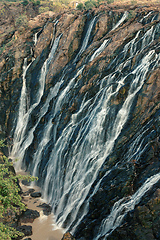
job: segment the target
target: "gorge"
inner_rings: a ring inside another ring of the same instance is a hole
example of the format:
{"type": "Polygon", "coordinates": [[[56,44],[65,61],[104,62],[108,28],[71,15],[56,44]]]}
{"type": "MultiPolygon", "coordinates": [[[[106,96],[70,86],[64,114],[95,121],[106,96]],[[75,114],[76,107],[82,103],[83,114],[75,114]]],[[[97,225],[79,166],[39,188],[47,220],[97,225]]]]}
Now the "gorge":
{"type": "MultiPolygon", "coordinates": [[[[13,26],[12,32],[3,35],[0,45],[6,47],[1,54],[0,69],[1,73],[0,80],[0,131],[1,137],[7,137],[9,145],[9,156],[15,163],[16,170],[23,169],[38,177],[38,184],[42,189],[44,199],[51,205],[57,225],[72,233],[77,240],[109,240],[160,239],[160,140],[159,136],[160,130],[160,4],[150,6],[126,5],[103,5],[88,11],[69,10],[57,14],[52,12],[28,18],[28,25],[20,29],[13,26]]],[[[7,20],[1,14],[1,31],[6,30],[8,25],[14,25],[14,20],[11,16],[12,9],[5,9],[7,20]]]]}

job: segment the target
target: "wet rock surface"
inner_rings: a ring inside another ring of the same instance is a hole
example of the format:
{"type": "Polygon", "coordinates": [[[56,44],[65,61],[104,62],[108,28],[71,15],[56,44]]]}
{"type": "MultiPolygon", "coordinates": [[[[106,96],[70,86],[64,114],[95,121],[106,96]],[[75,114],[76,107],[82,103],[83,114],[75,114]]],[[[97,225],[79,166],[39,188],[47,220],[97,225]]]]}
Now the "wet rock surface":
{"type": "MultiPolygon", "coordinates": [[[[82,74],[78,75],[76,87],[67,95],[66,103],[61,106],[61,112],[57,113],[52,120],[53,126],[60,122],[55,139],[58,139],[68,123],[73,120],[81,105],[84,95],[88,101],[93,102],[93,98],[101,86],[105,87],[105,76],[115,71],[118,78],[130,72],[134,72],[142,58],[149,49],[155,52],[153,59],[159,52],[160,31],[155,28],[159,23],[159,5],[144,7],[134,7],[134,9],[130,6],[119,9],[104,6],[89,12],[75,13],[68,12],[58,15],[53,14],[36,17],[33,13],[27,29],[21,29],[21,35],[18,29],[14,28],[6,34],[7,25],[15,21],[9,11],[5,8],[8,19],[0,18],[2,26],[1,31],[5,33],[1,41],[1,47],[4,43],[6,47],[1,54],[0,70],[1,68],[0,96],[1,106],[0,131],[5,135],[9,134],[13,126],[13,121],[17,116],[19,98],[23,80],[22,76],[24,57],[28,58],[28,65],[34,57],[36,59],[28,70],[27,81],[28,89],[34,89],[29,100],[29,105],[34,101],[35,93],[38,88],[37,76],[50,51],[52,40],[58,38],[62,33],[57,50],[54,54],[54,61],[50,63],[46,77],[45,93],[41,101],[45,101],[50,87],[56,84],[61,72],[65,71],[65,66],[70,62],[70,77],[73,71],[86,64],[82,74]],[[87,50],[83,52],[76,64],[72,62],[81,47],[86,25],[96,14],[100,14],[95,22],[87,50]],[[109,39],[108,45],[93,61],[89,61],[93,53],[106,39],[109,39]],[[130,14],[120,26],[112,31],[113,23],[118,21],[126,11],[130,14]],[[155,34],[154,40],[148,45],[147,41],[143,43],[141,37],[147,35],[148,29],[154,29],[148,38],[155,34]],[[133,49],[131,45],[124,55],[124,47],[137,37],[136,45],[133,49]],[[37,45],[34,44],[33,37],[37,30],[42,31],[38,38],[37,45]],[[152,12],[148,18],[143,17],[152,12]],[[55,23],[58,18],[58,24],[55,28],[55,23]],[[13,46],[7,46],[10,41],[13,46]],[[32,23],[36,22],[36,29],[32,23]],[[120,70],[115,70],[118,65],[120,70]],[[133,50],[133,55],[129,57],[133,50]]],[[[100,170],[95,183],[102,179],[99,189],[92,197],[89,202],[89,211],[77,228],[73,237],[67,232],[62,239],[92,240],[98,231],[101,220],[109,215],[114,204],[124,197],[129,199],[142,185],[147,179],[160,171],[160,126],[159,122],[160,106],[160,70],[159,66],[153,69],[146,75],[144,83],[132,107],[132,112],[121,134],[116,141],[114,150],[107,158],[100,170]]],[[[159,181],[145,195],[132,211],[127,213],[120,226],[109,235],[107,239],[112,240],[141,240],[156,240],[160,238],[159,200],[159,181]]],[[[117,113],[127,97],[132,76],[125,78],[125,84],[121,87],[116,95],[110,99],[113,112],[117,113]]],[[[47,120],[47,114],[41,120],[35,132],[36,137],[26,154],[26,165],[29,166],[36,148],[39,143],[39,129],[43,129],[47,120]]],[[[48,215],[51,210],[51,206],[43,205],[44,214],[48,215]]],[[[51,144],[44,153],[44,159],[50,154],[52,147],[51,144]]],[[[37,110],[32,115],[32,124],[37,122],[37,110]]],[[[64,88],[68,83],[68,77],[60,88],[64,88]]],[[[105,141],[110,130],[106,128],[106,133],[103,140],[105,141]]],[[[33,197],[38,193],[27,192],[33,197]]],[[[93,193],[91,189],[86,199],[93,193]]],[[[39,182],[43,182],[41,173],[39,182]]],[[[40,171],[44,167],[41,162],[40,171]]],[[[74,135],[71,143],[74,144],[74,135]]],[[[83,116],[79,116],[79,122],[83,116]]],[[[48,111],[52,110],[50,105],[48,111]]]]}
{"type": "Polygon", "coordinates": [[[19,217],[20,220],[18,220],[22,223],[32,223],[36,218],[40,217],[40,213],[38,211],[30,209],[28,209],[22,213],[19,217]]]}
{"type": "MultiPolygon", "coordinates": [[[[16,228],[17,230],[17,231],[21,232],[26,236],[31,236],[32,234],[32,227],[27,225],[22,225],[24,226],[20,226],[16,228]]],[[[22,238],[17,238],[20,239],[22,238]]]]}
{"type": "Polygon", "coordinates": [[[51,214],[52,208],[49,204],[44,203],[37,206],[43,209],[43,214],[47,216],[51,214]]]}
{"type": "Polygon", "coordinates": [[[40,196],[42,195],[41,192],[34,192],[30,193],[31,197],[36,198],[42,197],[40,196]]]}
{"type": "MultiPolygon", "coordinates": [[[[129,239],[127,240],[134,239],[139,239],[137,240],[144,239],[159,239],[160,237],[160,233],[159,229],[160,225],[160,219],[159,212],[160,214],[159,197],[160,197],[159,193],[159,189],[157,189],[150,200],[149,200],[144,206],[142,202],[141,205],[136,207],[135,210],[128,214],[125,219],[124,223],[111,234],[108,238],[109,240],[116,239],[114,240],[121,239],[129,239]]],[[[148,196],[149,198],[152,196],[148,196]]]]}

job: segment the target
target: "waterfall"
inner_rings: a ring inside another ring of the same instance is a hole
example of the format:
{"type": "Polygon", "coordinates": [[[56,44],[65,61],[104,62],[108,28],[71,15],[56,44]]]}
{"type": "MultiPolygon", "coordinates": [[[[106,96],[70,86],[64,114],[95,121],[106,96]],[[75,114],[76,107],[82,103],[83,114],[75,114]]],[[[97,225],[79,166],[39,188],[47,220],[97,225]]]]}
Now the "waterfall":
{"type": "Polygon", "coordinates": [[[37,37],[39,32],[38,32],[34,34],[34,39],[33,37],[34,45],[38,44],[37,43],[38,37],[37,37]]]}
{"type": "MultiPolygon", "coordinates": [[[[72,116],[72,120],[66,127],[59,138],[55,143],[45,170],[46,174],[44,186],[45,196],[52,205],[56,216],[56,221],[61,227],[67,221],[67,228],[71,227],[73,232],[78,223],[74,223],[78,217],[79,221],[88,212],[88,206],[85,200],[93,183],[96,179],[99,169],[102,165],[107,157],[112,151],[116,140],[120,134],[127,120],[131,110],[132,104],[137,94],[143,86],[150,65],[156,65],[160,56],[153,50],[143,57],[138,66],[130,73],[133,77],[126,99],[121,108],[115,116],[112,116],[112,121],[106,121],[112,110],[109,104],[111,98],[114,98],[120,89],[125,83],[127,76],[123,78],[117,79],[116,75],[111,74],[103,79],[107,81],[106,87],[102,87],[96,95],[91,105],[90,100],[84,104],[82,104],[78,112],[72,116]],[[103,141],[105,132],[103,128],[104,122],[108,131],[105,143],[103,141]],[[70,143],[78,128],[79,130],[74,140],[74,142],[70,147],[70,143]],[[112,88],[111,84],[117,84],[116,88],[112,88]],[[86,115],[82,113],[87,109],[86,115]],[[73,222],[75,225],[73,228],[73,222]]],[[[60,105],[59,98],[56,104],[60,105]]]]}
{"type": "Polygon", "coordinates": [[[100,47],[97,49],[91,57],[89,61],[90,61],[90,62],[94,60],[92,59],[95,59],[98,55],[102,53],[102,52],[107,46],[109,42],[109,39],[105,40],[104,40],[100,47]]]}
{"type": "Polygon", "coordinates": [[[82,43],[82,45],[74,61],[75,63],[77,60],[82,54],[86,49],[89,41],[92,30],[97,17],[96,15],[91,21],[90,20],[89,26],[87,30],[87,33],[86,33],[82,43]]]}
{"type": "Polygon", "coordinates": [[[23,76],[22,74],[23,79],[23,83],[21,91],[20,102],[19,107],[18,118],[16,128],[14,134],[14,139],[13,146],[12,150],[11,155],[10,157],[14,158],[13,157],[12,153],[17,151],[17,144],[20,140],[24,138],[24,132],[22,130],[24,126],[24,124],[22,120],[25,116],[28,109],[27,98],[26,80],[26,75],[27,71],[31,64],[31,62],[27,67],[27,58],[24,59],[23,72],[23,76]]]}
{"type": "Polygon", "coordinates": [[[46,113],[49,106],[49,102],[51,98],[49,94],[48,99],[43,107],[40,112],[40,117],[37,123],[29,132],[28,135],[24,135],[26,134],[26,130],[29,120],[29,118],[34,109],[37,107],[40,102],[44,92],[46,74],[50,63],[53,58],[55,53],[58,46],[59,41],[62,35],[59,35],[55,40],[50,53],[48,57],[44,63],[41,69],[39,80],[39,86],[35,100],[35,101],[30,107],[27,111],[24,112],[25,103],[24,102],[26,98],[26,81],[25,76],[26,78],[26,73],[28,69],[32,63],[30,63],[27,68],[26,65],[26,59],[25,61],[23,69],[23,85],[22,89],[21,94],[19,109],[19,114],[17,124],[17,126],[14,133],[14,138],[12,150],[9,158],[16,159],[20,160],[16,162],[15,165],[16,168],[19,169],[21,168],[22,161],[26,150],[28,146],[32,143],[34,131],[40,120],[42,116],[46,113]]]}
{"type": "MultiPolygon", "coordinates": [[[[15,166],[20,169],[25,162],[33,176],[38,176],[43,193],[43,197],[52,207],[57,225],[64,228],[74,234],[82,219],[88,214],[89,208],[89,203],[100,187],[102,182],[114,169],[118,168],[121,160],[119,160],[109,169],[107,169],[103,176],[99,178],[99,173],[109,156],[113,153],[114,148],[126,125],[127,125],[137,97],[149,75],[150,71],[156,69],[160,64],[160,54],[152,45],[154,41],[158,39],[157,34],[159,31],[159,23],[155,26],[148,27],[147,30],[138,30],[127,42],[121,49],[120,56],[118,54],[108,61],[104,58],[104,66],[105,70],[99,76],[96,82],[96,86],[91,95],[89,87],[92,86],[92,82],[87,81],[88,67],[91,61],[95,60],[108,47],[112,40],[105,37],[100,41],[101,43],[97,49],[92,49],[92,53],[81,66],[78,61],[87,48],[90,40],[97,16],[95,16],[89,23],[79,51],[75,57],[70,62],[66,64],[61,72],[57,74],[50,89],[45,91],[45,81],[50,67],[56,59],[55,57],[58,51],[61,51],[60,40],[64,36],[61,34],[51,42],[51,46],[50,53],[40,69],[38,81],[38,89],[33,102],[30,107],[27,98],[26,76],[32,64],[27,65],[27,59],[24,60],[23,73],[23,85],[21,91],[17,124],[15,129],[13,145],[10,157],[19,159],[15,166]],[[116,101],[123,88],[126,92],[118,103],[116,101]],[[30,159],[29,163],[25,158],[25,154],[29,154],[30,159]],[[76,107],[76,111],[70,111],[75,102],[76,107]],[[126,72],[126,65],[130,65],[130,70],[126,72]],[[34,115],[36,119],[32,122],[34,115]],[[87,91],[82,91],[86,87],[87,91]]],[[[140,188],[131,196],[122,198],[114,204],[108,216],[102,216],[101,220],[99,230],[94,237],[95,240],[102,238],[106,239],[109,234],[121,224],[124,216],[138,204],[142,198],[152,187],[156,183],[160,180],[160,172],[150,177],[142,183],[140,188]]],[[[135,135],[130,147],[125,156],[124,164],[134,159],[139,162],[140,155],[146,151],[148,144],[143,139],[148,130],[149,122],[135,135]]],[[[117,29],[127,18],[129,12],[124,12],[124,14],[111,31],[117,29]]],[[[93,66],[91,71],[95,71],[93,66]]]]}
{"type": "MultiPolygon", "coordinates": [[[[54,111],[54,115],[52,116],[48,122],[48,123],[45,128],[43,138],[42,136],[42,141],[40,142],[37,150],[34,155],[33,159],[34,167],[32,174],[33,176],[37,176],[38,172],[38,165],[40,164],[42,153],[46,146],[50,140],[51,136],[50,136],[53,125],[52,120],[56,114],[60,109],[60,105],[62,100],[65,96],[72,86],[74,81],[82,72],[84,67],[81,68],[74,77],[75,78],[71,79],[70,83],[67,87],[58,98],[57,104],[54,111]]],[[[57,95],[60,88],[64,80],[64,78],[62,78],[61,81],[56,84],[50,91],[51,93],[49,98],[48,96],[47,104],[49,104],[50,100],[57,95]]],[[[47,198],[46,194],[44,193],[45,198],[47,198]]],[[[44,187],[44,188],[46,192],[46,187],[44,187]]]]}
{"type": "Polygon", "coordinates": [[[109,216],[103,221],[99,230],[99,234],[98,235],[94,240],[103,239],[107,239],[107,236],[118,227],[121,223],[124,217],[127,213],[128,212],[134,209],[136,205],[140,202],[141,199],[145,194],[148,191],[152,188],[152,186],[160,180],[160,173],[154,175],[145,181],[143,185],[137,190],[133,196],[127,198],[123,198],[121,199],[117,202],[114,205],[109,216]]]}
{"type": "Polygon", "coordinates": [[[125,21],[128,15],[128,13],[129,12],[125,11],[122,17],[116,24],[112,29],[111,31],[112,31],[119,27],[121,24],[122,23],[125,21]]]}

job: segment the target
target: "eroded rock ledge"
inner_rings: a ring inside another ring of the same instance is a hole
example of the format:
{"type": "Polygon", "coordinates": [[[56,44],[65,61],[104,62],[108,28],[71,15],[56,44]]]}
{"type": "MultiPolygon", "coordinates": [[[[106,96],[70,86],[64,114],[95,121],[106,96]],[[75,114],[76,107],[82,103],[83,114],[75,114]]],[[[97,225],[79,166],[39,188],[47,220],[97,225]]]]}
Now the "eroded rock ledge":
{"type": "MultiPolygon", "coordinates": [[[[35,59],[29,71],[30,76],[35,76],[49,52],[50,44],[53,38],[58,37],[63,31],[63,35],[60,40],[60,47],[56,55],[56,61],[50,67],[46,79],[46,92],[56,81],[59,74],[64,68],[67,63],[73,59],[80,46],[85,24],[88,16],[90,20],[95,14],[99,14],[99,19],[96,23],[92,36],[93,42],[83,54],[76,67],[77,68],[84,63],[87,56],[90,56],[94,48],[98,48],[106,36],[111,38],[112,40],[102,53],[94,60],[86,65],[84,72],[85,78],[80,79],[78,88],[73,92],[69,103],[62,107],[63,114],[59,132],[63,130],[80,105],[81,100],[83,95],[87,94],[88,98],[94,96],[97,90],[97,81],[115,68],[110,64],[116,55],[121,55],[121,51],[125,44],[134,38],[140,29],[143,34],[149,29],[159,23],[160,18],[159,11],[159,5],[155,6],[125,6],[120,8],[116,6],[102,6],[98,9],[94,9],[88,12],[64,12],[57,15],[53,13],[48,13],[38,16],[33,15],[32,19],[28,16],[28,26],[23,26],[19,29],[15,26],[15,21],[11,11],[5,8],[6,18],[0,17],[2,34],[1,45],[3,51],[1,55],[0,69],[1,73],[0,99],[1,103],[0,114],[0,131],[6,138],[11,131],[17,113],[20,90],[22,86],[22,79],[24,58],[27,58],[27,63],[31,62],[34,57],[35,59]],[[112,27],[112,21],[118,19],[123,15],[125,11],[129,11],[129,17],[119,28],[109,32],[112,27]],[[140,21],[145,15],[151,11],[158,15],[152,23],[145,18],[140,21]],[[35,45],[35,33],[39,32],[39,36],[35,45]],[[55,29],[55,23],[57,19],[59,21],[58,28],[55,29]],[[9,30],[9,25],[12,27],[12,31],[9,30]]],[[[145,136],[148,140],[147,151],[137,164],[134,158],[126,165],[128,169],[126,174],[125,164],[119,168],[115,168],[104,180],[101,184],[101,187],[93,197],[89,204],[89,213],[83,220],[77,229],[75,236],[76,239],[93,240],[93,233],[101,220],[101,213],[108,215],[114,203],[124,196],[129,196],[133,194],[149,176],[158,172],[160,168],[160,143],[159,139],[160,131],[160,125],[156,118],[159,114],[160,104],[160,70],[158,68],[147,75],[144,86],[137,98],[130,122],[126,127],[121,137],[116,142],[115,150],[109,157],[99,173],[99,179],[104,176],[105,172],[121,160],[123,163],[124,157],[131,142],[135,138],[136,132],[141,134],[141,128],[146,126],[146,134],[145,136]],[[152,131],[153,135],[147,134],[147,127],[152,131]],[[147,126],[147,122],[152,118],[152,124],[147,126]]],[[[159,205],[160,200],[159,187],[159,181],[150,192],[145,195],[134,211],[128,213],[124,220],[123,224],[110,235],[107,239],[140,240],[144,239],[157,240],[160,236],[160,212],[159,205]]],[[[110,100],[113,107],[121,105],[128,92],[128,84],[130,80],[128,78],[128,83],[120,90],[115,98],[110,100]]],[[[123,71],[130,71],[138,64],[140,56],[137,54],[132,59],[130,64],[126,65],[123,71]]],[[[160,50],[159,46],[160,36],[157,31],[156,40],[149,46],[154,49],[157,54],[160,50]]],[[[33,87],[28,76],[28,88],[34,87],[36,92],[36,79],[33,87]]],[[[66,233],[62,239],[75,239],[68,233],[66,233]]],[[[42,118],[41,124],[45,124],[45,118],[42,118]]],[[[36,141],[31,148],[36,147],[36,141]]],[[[51,122],[54,124],[55,119],[51,122]]]]}

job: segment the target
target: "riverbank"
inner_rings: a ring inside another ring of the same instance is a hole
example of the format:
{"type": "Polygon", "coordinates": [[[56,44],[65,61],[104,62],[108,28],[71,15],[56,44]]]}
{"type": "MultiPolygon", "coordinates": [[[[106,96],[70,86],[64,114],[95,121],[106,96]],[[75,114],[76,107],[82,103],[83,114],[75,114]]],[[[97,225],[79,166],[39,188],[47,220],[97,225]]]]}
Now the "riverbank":
{"type": "MultiPolygon", "coordinates": [[[[29,190],[33,189],[29,186],[24,185],[21,181],[20,183],[20,187],[21,186],[23,192],[22,195],[22,199],[23,203],[27,206],[28,209],[30,209],[38,211],[40,213],[40,217],[36,218],[33,222],[34,223],[23,223],[26,225],[32,226],[32,230],[33,234],[29,237],[33,240],[61,240],[63,236],[64,232],[64,230],[60,228],[55,224],[54,223],[54,217],[53,213],[46,215],[43,212],[43,207],[44,201],[41,197],[37,198],[33,198],[29,193],[29,190]]],[[[35,192],[40,192],[41,190],[39,187],[35,186],[34,188],[35,192]]],[[[18,174],[20,174],[22,175],[26,173],[22,172],[18,172],[18,174]]],[[[27,238],[25,237],[24,237],[23,240],[27,238]]]]}

